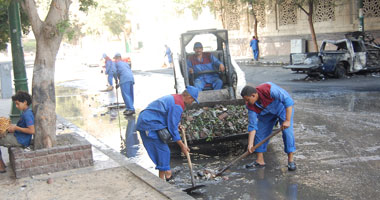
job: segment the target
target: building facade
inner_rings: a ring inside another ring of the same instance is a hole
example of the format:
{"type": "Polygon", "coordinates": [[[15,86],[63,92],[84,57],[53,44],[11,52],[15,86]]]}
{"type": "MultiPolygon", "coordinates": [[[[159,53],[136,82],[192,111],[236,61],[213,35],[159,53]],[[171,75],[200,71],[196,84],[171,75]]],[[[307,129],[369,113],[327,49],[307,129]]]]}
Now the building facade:
{"type": "MultiPolygon", "coordinates": [[[[291,51],[291,40],[296,39],[302,39],[305,41],[306,51],[314,51],[310,31],[307,15],[299,8],[293,5],[288,1],[279,4],[274,1],[269,5],[256,5],[250,6],[247,4],[237,3],[230,3],[228,6],[231,11],[225,17],[225,26],[229,31],[229,36],[231,47],[231,51],[234,56],[247,57],[251,57],[252,53],[249,47],[249,42],[254,34],[254,18],[252,13],[255,13],[258,24],[258,33],[260,53],[261,56],[274,55],[288,55],[291,51]]],[[[318,45],[320,45],[322,40],[327,39],[342,39],[347,32],[359,31],[359,0],[320,0],[314,5],[313,14],[313,23],[317,39],[318,45]]],[[[363,4],[364,26],[364,30],[370,33],[375,37],[377,42],[380,42],[380,0],[362,0],[363,4]]],[[[308,6],[302,7],[308,12],[308,6]]]]}

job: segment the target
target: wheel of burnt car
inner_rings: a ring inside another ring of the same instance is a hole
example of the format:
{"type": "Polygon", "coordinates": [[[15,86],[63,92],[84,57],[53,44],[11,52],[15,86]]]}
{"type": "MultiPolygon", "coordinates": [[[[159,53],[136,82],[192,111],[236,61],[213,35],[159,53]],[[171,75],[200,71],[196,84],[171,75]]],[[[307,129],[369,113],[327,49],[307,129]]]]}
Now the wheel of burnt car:
{"type": "Polygon", "coordinates": [[[334,74],[336,78],[342,78],[346,76],[346,69],[343,63],[341,62],[336,65],[334,74]]]}

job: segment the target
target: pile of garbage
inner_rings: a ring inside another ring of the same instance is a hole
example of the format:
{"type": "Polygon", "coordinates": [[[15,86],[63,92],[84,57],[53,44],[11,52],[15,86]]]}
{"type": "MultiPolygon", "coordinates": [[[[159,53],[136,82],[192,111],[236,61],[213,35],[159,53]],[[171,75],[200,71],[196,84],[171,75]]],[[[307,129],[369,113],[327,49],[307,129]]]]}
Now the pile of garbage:
{"type": "Polygon", "coordinates": [[[181,125],[186,129],[187,140],[192,141],[190,140],[206,139],[206,141],[211,141],[215,137],[220,137],[232,135],[237,134],[241,134],[247,132],[248,120],[248,112],[244,105],[223,105],[219,104],[213,107],[204,107],[199,109],[185,110],[181,123],[181,125]]]}

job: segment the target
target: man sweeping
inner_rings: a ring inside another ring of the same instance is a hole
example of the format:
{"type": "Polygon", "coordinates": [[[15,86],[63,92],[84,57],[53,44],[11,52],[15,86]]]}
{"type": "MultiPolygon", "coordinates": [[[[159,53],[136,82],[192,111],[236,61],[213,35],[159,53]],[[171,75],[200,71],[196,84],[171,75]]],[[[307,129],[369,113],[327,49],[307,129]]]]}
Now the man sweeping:
{"type": "Polygon", "coordinates": [[[181,150],[184,154],[190,150],[181,140],[178,128],[181,118],[182,113],[185,109],[185,105],[191,105],[195,100],[198,104],[198,89],[189,85],[182,94],[175,94],[162,97],[150,103],[139,115],[137,122],[136,128],[140,133],[144,146],[147,151],[149,156],[156,166],[156,169],[159,170],[159,177],[167,181],[171,180],[173,178],[170,166],[170,150],[167,144],[167,142],[171,140],[175,142],[180,146],[181,150]]]}
{"type": "MultiPolygon", "coordinates": [[[[293,107],[294,103],[291,97],[286,91],[275,84],[270,82],[259,84],[256,88],[251,86],[245,86],[241,92],[241,95],[245,100],[248,111],[249,121],[248,130],[249,134],[248,143],[248,151],[252,153],[252,147],[261,141],[269,135],[270,135],[277,121],[280,122],[283,135],[284,150],[288,157],[288,171],[296,171],[296,165],[293,159],[293,155],[296,149],[293,128],[293,117],[294,111],[293,107]]],[[[257,154],[257,159],[253,163],[246,165],[247,168],[254,167],[265,167],[265,163],[263,153],[267,151],[267,146],[269,142],[268,140],[255,150],[257,154]]]]}

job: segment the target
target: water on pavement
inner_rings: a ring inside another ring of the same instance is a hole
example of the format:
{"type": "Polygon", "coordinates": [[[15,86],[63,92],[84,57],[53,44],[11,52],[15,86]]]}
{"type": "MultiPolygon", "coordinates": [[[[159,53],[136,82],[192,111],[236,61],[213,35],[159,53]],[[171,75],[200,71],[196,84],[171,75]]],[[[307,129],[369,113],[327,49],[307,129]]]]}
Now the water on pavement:
{"type": "MultiPolygon", "coordinates": [[[[255,160],[254,154],[238,163],[220,177],[208,179],[201,175],[204,169],[217,170],[238,156],[244,153],[246,146],[246,139],[241,141],[229,142],[217,145],[206,145],[198,147],[192,147],[192,153],[193,169],[196,175],[196,184],[203,184],[207,186],[191,194],[194,198],[205,199],[335,199],[335,197],[329,196],[323,192],[307,185],[298,183],[294,178],[297,172],[288,172],[287,167],[283,163],[287,155],[283,153],[281,158],[274,157],[270,152],[276,151],[272,145],[269,146],[265,168],[246,169],[245,165],[255,160]]],[[[120,93],[99,91],[105,88],[106,77],[98,72],[100,68],[90,68],[82,69],[78,68],[77,73],[87,74],[74,79],[59,82],[56,87],[57,105],[57,114],[65,118],[114,149],[121,152],[133,161],[139,164],[153,173],[158,174],[146,153],[139,136],[134,129],[137,116],[125,117],[121,114],[123,110],[109,109],[107,105],[123,102],[120,93]]],[[[374,123],[373,117],[380,118],[372,110],[379,110],[380,105],[378,101],[380,93],[358,93],[342,92],[325,94],[319,93],[298,94],[295,98],[296,103],[301,105],[297,109],[316,109],[323,108],[333,116],[337,111],[343,116],[348,113],[352,115],[360,115],[369,123],[374,123]],[[373,118],[368,116],[369,112],[373,118]]],[[[161,96],[174,93],[173,84],[173,78],[170,70],[148,71],[135,71],[135,105],[137,114],[151,101],[161,96]]],[[[182,189],[191,187],[190,174],[185,157],[173,149],[172,167],[179,171],[175,178],[175,185],[182,189]]],[[[304,124],[295,123],[295,131],[303,129],[304,124]]],[[[277,136],[274,143],[281,144],[280,136],[277,136]]],[[[302,155],[297,158],[302,159],[302,155]]]]}

